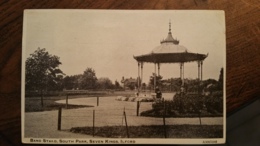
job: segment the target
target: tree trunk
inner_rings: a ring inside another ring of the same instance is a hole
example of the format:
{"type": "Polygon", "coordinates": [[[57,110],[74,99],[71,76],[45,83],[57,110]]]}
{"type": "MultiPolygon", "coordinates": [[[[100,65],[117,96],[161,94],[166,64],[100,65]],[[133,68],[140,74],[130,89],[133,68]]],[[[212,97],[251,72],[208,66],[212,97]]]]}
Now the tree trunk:
{"type": "Polygon", "coordinates": [[[40,93],[41,99],[41,107],[43,107],[43,93],[42,89],[40,93]]]}

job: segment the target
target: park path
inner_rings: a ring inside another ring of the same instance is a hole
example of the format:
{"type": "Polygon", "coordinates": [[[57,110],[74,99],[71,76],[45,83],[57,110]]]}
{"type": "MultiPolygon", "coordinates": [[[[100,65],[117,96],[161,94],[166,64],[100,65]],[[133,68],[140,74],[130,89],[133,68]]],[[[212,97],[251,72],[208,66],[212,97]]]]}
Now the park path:
{"type": "MultiPolygon", "coordinates": [[[[69,99],[69,104],[84,105],[91,105],[95,107],[72,109],[62,109],[62,116],[61,131],[57,131],[57,123],[58,111],[54,111],[36,112],[25,113],[25,137],[33,137],[56,138],[85,138],[93,136],[72,133],[67,131],[73,127],[93,126],[93,110],[95,110],[95,126],[116,126],[124,125],[123,112],[125,110],[127,118],[127,122],[128,126],[155,125],[163,125],[163,118],[146,117],[136,116],[136,107],[137,103],[128,101],[118,101],[114,99],[117,97],[99,97],[99,106],[97,106],[97,97],[91,97],[89,98],[79,98],[69,99]]],[[[201,124],[199,118],[166,118],[166,125],[181,125],[186,124],[197,125],[201,124]]],[[[205,117],[200,119],[203,125],[223,125],[223,117],[205,117]]],[[[151,109],[152,102],[142,102],[140,108],[140,113],[147,110],[151,109]]],[[[65,103],[65,100],[59,100],[58,103],[65,103]]]]}

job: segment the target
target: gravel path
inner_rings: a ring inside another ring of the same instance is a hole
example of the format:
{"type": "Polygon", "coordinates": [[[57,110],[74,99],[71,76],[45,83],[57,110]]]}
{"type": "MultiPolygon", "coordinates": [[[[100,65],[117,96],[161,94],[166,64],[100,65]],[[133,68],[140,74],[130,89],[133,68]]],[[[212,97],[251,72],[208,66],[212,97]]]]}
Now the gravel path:
{"type": "MultiPolygon", "coordinates": [[[[128,126],[153,125],[163,125],[163,118],[144,117],[136,116],[136,107],[137,103],[128,101],[118,101],[114,99],[117,97],[99,97],[99,106],[97,106],[97,98],[93,97],[94,98],[85,98],[69,99],[69,104],[84,105],[92,105],[96,107],[73,109],[62,109],[62,120],[61,131],[57,131],[57,121],[58,111],[54,111],[36,112],[25,113],[25,137],[58,138],[80,138],[93,137],[91,136],[85,135],[68,132],[68,128],[69,129],[73,127],[92,126],[93,124],[93,110],[95,110],[95,126],[101,126],[124,125],[123,117],[124,108],[127,116],[127,122],[128,126]]],[[[199,118],[166,118],[166,125],[177,125],[190,124],[195,125],[200,124],[199,118]]],[[[201,118],[202,125],[223,125],[223,117],[211,117],[209,118],[201,118]]],[[[140,108],[140,112],[151,109],[152,102],[142,102],[140,108]]],[[[58,103],[65,103],[65,100],[59,100],[58,103]]]]}

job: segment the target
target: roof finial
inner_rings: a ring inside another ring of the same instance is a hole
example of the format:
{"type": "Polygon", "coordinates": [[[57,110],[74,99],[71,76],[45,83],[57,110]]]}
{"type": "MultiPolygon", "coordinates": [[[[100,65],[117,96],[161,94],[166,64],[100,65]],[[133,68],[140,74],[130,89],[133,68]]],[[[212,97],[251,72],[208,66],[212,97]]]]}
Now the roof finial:
{"type": "Polygon", "coordinates": [[[169,21],[169,32],[171,32],[171,18],[169,21]]]}

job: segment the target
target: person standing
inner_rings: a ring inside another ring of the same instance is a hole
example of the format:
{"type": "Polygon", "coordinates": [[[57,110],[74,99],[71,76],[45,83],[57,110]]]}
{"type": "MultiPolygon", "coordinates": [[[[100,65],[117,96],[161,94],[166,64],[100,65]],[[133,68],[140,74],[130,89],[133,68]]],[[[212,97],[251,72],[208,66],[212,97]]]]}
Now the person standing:
{"type": "Polygon", "coordinates": [[[156,96],[156,98],[161,98],[162,96],[162,94],[158,86],[157,85],[155,90],[156,96]]]}

